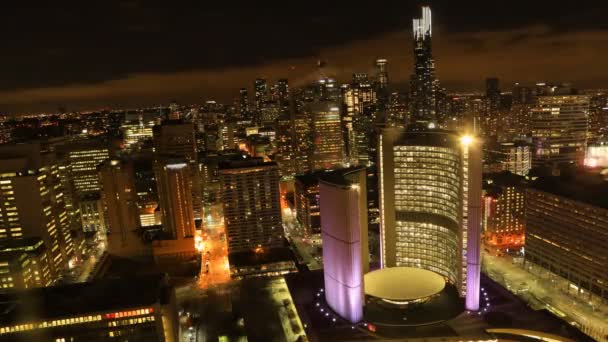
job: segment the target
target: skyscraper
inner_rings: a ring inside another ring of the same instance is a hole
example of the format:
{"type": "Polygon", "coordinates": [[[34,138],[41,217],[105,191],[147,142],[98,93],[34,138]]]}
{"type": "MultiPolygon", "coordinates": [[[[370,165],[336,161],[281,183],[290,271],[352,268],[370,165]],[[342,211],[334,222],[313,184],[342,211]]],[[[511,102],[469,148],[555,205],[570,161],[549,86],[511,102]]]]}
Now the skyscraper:
{"type": "Polygon", "coordinates": [[[0,239],[17,239],[35,237],[41,238],[45,243],[50,268],[53,278],[67,266],[74,253],[74,245],[72,239],[61,185],[58,176],[58,167],[54,153],[48,151],[39,143],[28,143],[30,144],[4,145],[0,147],[0,239]]]}
{"type": "Polygon", "coordinates": [[[221,189],[221,198],[223,206],[229,253],[260,251],[282,247],[284,235],[281,216],[279,186],[279,172],[277,164],[273,162],[265,162],[260,158],[252,158],[239,161],[230,161],[222,162],[219,169],[221,189]]]}
{"type": "Polygon", "coordinates": [[[167,157],[175,157],[182,158],[187,165],[190,171],[189,181],[190,183],[188,188],[191,193],[193,210],[195,219],[200,219],[202,215],[202,190],[200,180],[198,173],[197,150],[195,135],[194,124],[180,120],[164,120],[161,125],[154,126],[154,148],[157,159],[161,160],[167,157]]]}
{"type": "Polygon", "coordinates": [[[336,102],[330,101],[319,101],[308,104],[306,110],[311,117],[312,123],[312,145],[310,161],[314,170],[334,168],[343,165],[344,140],[342,134],[342,128],[340,111],[340,107],[336,102]]]}
{"type": "Polygon", "coordinates": [[[462,297],[470,295],[473,302],[466,306],[474,311],[479,288],[479,253],[481,182],[481,145],[478,139],[467,136],[459,137],[454,133],[439,130],[411,131],[407,132],[399,128],[386,128],[381,133],[378,153],[380,205],[381,261],[383,267],[404,266],[422,268],[441,274],[457,288],[462,297]]]}
{"type": "Polygon", "coordinates": [[[239,100],[238,104],[239,114],[241,118],[245,118],[249,115],[250,109],[249,105],[248,90],[245,88],[241,88],[239,92],[239,100]]]}
{"type": "Polygon", "coordinates": [[[311,147],[311,117],[306,113],[296,113],[294,108],[289,115],[283,115],[277,119],[276,140],[276,146],[277,150],[275,159],[280,169],[281,176],[289,177],[310,171],[309,155],[309,151],[311,147]]]}
{"type": "Polygon", "coordinates": [[[388,71],[387,67],[388,61],[385,59],[377,59],[375,63],[376,69],[376,77],[377,87],[381,89],[387,88],[389,79],[388,76],[388,71]]]}
{"type": "Polygon", "coordinates": [[[155,165],[155,173],[159,198],[159,205],[161,210],[163,230],[167,239],[176,240],[193,237],[195,229],[192,199],[191,185],[191,174],[189,166],[184,159],[175,159],[165,158],[157,161],[155,165]]]}
{"type": "Polygon", "coordinates": [[[435,67],[432,55],[432,45],[431,41],[432,33],[432,27],[431,8],[426,6],[422,8],[422,17],[413,20],[414,56],[414,70],[411,77],[410,88],[410,111],[414,122],[436,122],[436,91],[438,84],[435,75],[435,67]]]}
{"type": "Polygon", "coordinates": [[[110,158],[110,153],[107,143],[92,141],[77,141],[61,147],[58,149],[64,153],[64,159],[68,169],[68,175],[73,184],[74,198],[77,199],[84,196],[93,194],[98,195],[100,189],[99,180],[97,172],[97,166],[104,161],[110,158]]]}
{"type": "Polygon", "coordinates": [[[286,79],[279,79],[276,85],[276,96],[278,101],[281,108],[287,107],[289,103],[288,99],[289,95],[289,91],[288,80],[286,79]]]}
{"type": "Polygon", "coordinates": [[[143,256],[144,252],[142,239],[140,231],[139,210],[137,204],[137,192],[135,187],[133,163],[114,159],[104,162],[99,168],[99,173],[102,189],[102,198],[107,220],[107,234],[108,250],[110,254],[126,257],[138,257],[143,256]]]}
{"type": "Polygon", "coordinates": [[[268,87],[267,80],[263,78],[257,78],[254,83],[255,106],[256,111],[258,111],[262,109],[264,102],[268,101],[268,87]]]}
{"type": "Polygon", "coordinates": [[[546,95],[537,96],[537,104],[531,109],[531,116],[532,136],[534,151],[532,162],[534,166],[541,166],[545,164],[557,165],[567,163],[583,165],[584,161],[587,139],[589,103],[591,99],[585,95],[576,95],[567,87],[548,87],[546,95]]]}
{"type": "Polygon", "coordinates": [[[322,175],[319,183],[323,249],[325,296],[328,305],[341,316],[354,323],[360,321],[363,317],[364,292],[363,287],[363,275],[369,271],[368,230],[366,184],[366,168],[353,168],[349,169],[338,170],[322,175]]]}

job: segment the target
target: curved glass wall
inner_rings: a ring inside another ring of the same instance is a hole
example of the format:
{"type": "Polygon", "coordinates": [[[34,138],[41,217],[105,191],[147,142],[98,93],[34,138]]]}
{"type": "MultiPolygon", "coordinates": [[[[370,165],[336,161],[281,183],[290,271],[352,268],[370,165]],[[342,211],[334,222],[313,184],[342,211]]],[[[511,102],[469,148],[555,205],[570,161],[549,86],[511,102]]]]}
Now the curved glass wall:
{"type": "Polygon", "coordinates": [[[462,205],[461,200],[462,185],[461,152],[458,148],[431,146],[394,146],[396,233],[396,266],[417,267],[433,271],[444,276],[452,283],[457,283],[460,257],[459,226],[462,205]]]}

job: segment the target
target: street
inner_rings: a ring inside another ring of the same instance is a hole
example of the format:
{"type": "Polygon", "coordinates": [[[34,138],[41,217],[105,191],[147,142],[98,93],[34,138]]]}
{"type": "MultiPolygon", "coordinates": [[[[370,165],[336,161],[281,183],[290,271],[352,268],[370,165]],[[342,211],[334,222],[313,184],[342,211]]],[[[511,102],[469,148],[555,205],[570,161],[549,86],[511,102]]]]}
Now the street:
{"type": "Polygon", "coordinates": [[[549,276],[539,268],[527,263],[525,270],[521,264],[513,263],[512,257],[498,257],[484,253],[482,270],[491,278],[496,281],[534,307],[542,306],[560,318],[575,326],[588,335],[599,341],[608,341],[608,305],[597,302],[590,306],[588,296],[574,296],[575,290],[568,290],[571,286],[564,280],[556,276],[549,276]]]}

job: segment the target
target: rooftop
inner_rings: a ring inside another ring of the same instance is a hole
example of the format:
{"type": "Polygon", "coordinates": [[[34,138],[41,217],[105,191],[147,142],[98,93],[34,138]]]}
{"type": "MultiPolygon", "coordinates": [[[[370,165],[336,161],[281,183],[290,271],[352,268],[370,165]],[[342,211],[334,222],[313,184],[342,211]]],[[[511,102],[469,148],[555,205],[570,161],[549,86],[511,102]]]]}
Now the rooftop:
{"type": "Polygon", "coordinates": [[[238,267],[247,266],[251,266],[295,260],[292,251],[288,248],[275,248],[257,253],[252,251],[250,252],[238,252],[229,254],[229,264],[238,267]]]}
{"type": "Polygon", "coordinates": [[[234,169],[249,168],[263,166],[277,166],[276,162],[265,162],[263,158],[246,158],[239,160],[222,160],[219,165],[220,170],[230,169],[234,169]]]}
{"type": "Polygon", "coordinates": [[[579,173],[571,177],[547,176],[541,177],[530,183],[530,187],[542,191],[595,206],[606,209],[608,209],[608,182],[600,175],[585,173],[579,173]]]}
{"type": "Polygon", "coordinates": [[[409,267],[390,267],[370,272],[364,275],[365,293],[367,295],[383,299],[403,301],[408,301],[430,297],[440,292],[444,289],[446,282],[442,276],[434,272],[422,269],[409,267]]]}
{"type": "Polygon", "coordinates": [[[19,291],[0,294],[0,325],[5,326],[20,322],[71,316],[97,312],[119,311],[128,308],[133,308],[152,305],[166,302],[169,288],[163,285],[164,277],[159,274],[146,276],[117,279],[108,279],[87,283],[80,283],[54,287],[38,288],[23,291],[19,291]]]}

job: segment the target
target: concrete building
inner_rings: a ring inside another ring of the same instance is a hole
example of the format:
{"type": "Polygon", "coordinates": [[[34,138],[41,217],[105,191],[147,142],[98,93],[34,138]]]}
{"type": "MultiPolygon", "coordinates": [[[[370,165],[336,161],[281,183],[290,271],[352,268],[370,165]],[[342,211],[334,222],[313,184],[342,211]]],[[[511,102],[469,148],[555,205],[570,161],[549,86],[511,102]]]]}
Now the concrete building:
{"type": "Polygon", "coordinates": [[[325,298],[329,306],[342,317],[354,323],[360,321],[363,317],[364,292],[363,275],[369,271],[369,264],[367,210],[366,175],[365,168],[348,169],[338,170],[322,175],[319,184],[321,199],[322,235],[323,247],[325,298]]]}
{"type": "Polygon", "coordinates": [[[133,164],[130,162],[113,159],[105,162],[99,167],[99,175],[102,187],[102,200],[104,211],[104,215],[107,219],[107,234],[108,252],[113,255],[124,257],[139,257],[147,254],[141,236],[139,214],[137,203],[137,194],[135,189],[133,164]]]}
{"type": "Polygon", "coordinates": [[[279,173],[277,164],[273,162],[265,162],[258,158],[250,158],[239,161],[229,161],[221,163],[219,167],[221,190],[221,199],[223,207],[229,253],[259,251],[282,247],[284,243],[284,234],[281,215],[279,187],[279,173]]]}
{"type": "Polygon", "coordinates": [[[321,232],[320,212],[319,203],[319,177],[321,173],[316,172],[299,175],[295,177],[295,189],[294,196],[297,220],[304,226],[308,234],[317,234],[321,232]]]}
{"type": "Polygon", "coordinates": [[[276,147],[275,160],[279,166],[282,177],[290,177],[310,171],[309,153],[311,146],[311,125],[310,116],[305,113],[296,113],[291,111],[289,115],[284,115],[278,118],[276,124],[276,147]]]}
{"type": "Polygon", "coordinates": [[[537,104],[531,109],[531,127],[534,152],[532,161],[534,166],[541,166],[548,164],[555,165],[571,163],[581,166],[584,162],[587,138],[589,106],[590,100],[589,96],[583,95],[573,95],[569,87],[547,87],[546,93],[537,97],[537,104]]]}
{"type": "Polygon", "coordinates": [[[194,237],[195,228],[191,188],[190,169],[185,160],[181,159],[166,159],[157,162],[155,169],[159,199],[159,204],[162,216],[163,231],[166,239],[177,240],[194,237]]]}
{"type": "Polygon", "coordinates": [[[193,210],[195,219],[200,219],[202,215],[202,189],[198,172],[197,149],[195,134],[195,129],[194,124],[180,120],[164,120],[161,125],[154,126],[153,132],[154,138],[154,151],[158,160],[164,159],[168,157],[176,157],[184,159],[190,171],[189,182],[189,190],[191,193],[193,210]]]}
{"type": "Polygon", "coordinates": [[[411,267],[427,269],[443,276],[457,288],[462,297],[467,297],[467,309],[477,310],[479,291],[479,247],[481,231],[481,141],[470,136],[459,136],[451,132],[433,129],[407,131],[397,128],[386,128],[381,133],[378,150],[379,168],[381,264],[384,267],[411,267]]]}
{"type": "Polygon", "coordinates": [[[597,296],[608,300],[608,252],[606,248],[608,244],[608,203],[607,199],[608,185],[599,175],[580,174],[571,179],[547,176],[539,178],[531,184],[526,193],[526,235],[525,258],[526,262],[533,263],[562,278],[568,280],[569,284],[565,291],[597,296]]]}
{"type": "Polygon", "coordinates": [[[58,176],[58,167],[54,153],[47,151],[44,146],[39,143],[30,143],[26,144],[6,145],[0,146],[0,239],[16,239],[37,237],[43,239],[46,249],[52,276],[52,278],[68,267],[68,263],[75,253],[61,185],[58,176]]]}
{"type": "Polygon", "coordinates": [[[0,290],[10,289],[13,290],[21,290],[29,288],[50,286],[57,280],[51,272],[46,249],[43,241],[39,238],[25,238],[21,239],[0,240],[0,290]]]}
{"type": "Polygon", "coordinates": [[[311,163],[311,170],[317,170],[337,168],[342,166],[344,162],[344,138],[342,134],[342,127],[340,111],[340,107],[338,103],[331,101],[319,101],[306,104],[306,110],[311,117],[311,127],[312,143],[309,160],[311,163]]]}
{"type": "Polygon", "coordinates": [[[532,167],[532,156],[531,147],[527,142],[507,142],[499,143],[493,146],[489,146],[486,152],[487,157],[484,164],[484,172],[493,173],[507,171],[522,176],[526,176],[532,167]]]}
{"type": "Polygon", "coordinates": [[[4,341],[105,341],[115,339],[134,341],[150,341],[177,342],[179,327],[175,291],[161,275],[151,275],[145,277],[113,279],[67,285],[59,287],[40,288],[23,291],[0,294],[0,301],[3,305],[3,309],[0,313],[0,338],[4,341]]]}
{"type": "Polygon", "coordinates": [[[524,177],[507,172],[502,173],[486,175],[483,187],[482,214],[482,224],[485,243],[489,246],[493,246],[497,248],[518,248],[523,246],[525,242],[525,195],[526,181],[524,177]]]}
{"type": "Polygon", "coordinates": [[[73,185],[73,197],[76,201],[82,197],[93,194],[98,195],[100,190],[100,186],[97,171],[97,166],[104,161],[110,158],[110,151],[107,143],[92,141],[79,141],[67,144],[58,148],[63,155],[63,159],[68,169],[68,176],[73,185]]]}

